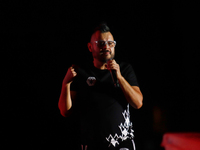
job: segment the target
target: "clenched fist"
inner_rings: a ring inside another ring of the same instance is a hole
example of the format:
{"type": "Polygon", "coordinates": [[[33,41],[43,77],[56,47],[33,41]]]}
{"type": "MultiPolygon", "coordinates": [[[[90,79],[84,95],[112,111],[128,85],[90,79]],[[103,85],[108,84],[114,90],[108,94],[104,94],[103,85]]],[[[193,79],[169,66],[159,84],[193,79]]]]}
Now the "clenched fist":
{"type": "Polygon", "coordinates": [[[72,82],[75,76],[76,77],[77,76],[77,72],[76,72],[74,67],[76,66],[72,65],[70,68],[69,67],[65,77],[63,81],[63,84],[67,84],[72,82]]]}

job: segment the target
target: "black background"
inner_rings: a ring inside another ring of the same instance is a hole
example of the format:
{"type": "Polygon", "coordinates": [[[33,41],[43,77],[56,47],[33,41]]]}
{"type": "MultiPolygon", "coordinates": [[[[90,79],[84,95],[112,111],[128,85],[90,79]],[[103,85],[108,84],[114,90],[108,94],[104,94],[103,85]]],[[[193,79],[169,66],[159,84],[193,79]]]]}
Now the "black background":
{"type": "Polygon", "coordinates": [[[65,148],[71,150],[73,145],[72,142],[77,140],[73,133],[77,131],[74,127],[73,118],[65,118],[60,115],[57,105],[60,93],[62,81],[69,66],[74,63],[80,63],[93,60],[87,48],[87,43],[90,39],[91,31],[102,21],[106,21],[111,30],[117,43],[116,50],[116,60],[126,61],[132,64],[137,75],[141,90],[144,96],[144,106],[139,110],[132,110],[132,119],[135,131],[135,140],[138,149],[153,150],[158,149],[162,139],[162,135],[167,132],[200,132],[199,113],[200,96],[199,83],[199,41],[198,8],[197,2],[171,1],[159,1],[135,0],[133,1],[58,1],[54,2],[50,1],[17,1],[1,3],[1,52],[2,88],[3,93],[2,100],[2,114],[1,121],[3,125],[1,133],[4,140],[2,141],[4,149],[14,145],[16,148],[37,149],[51,148],[58,149],[65,148]]]}

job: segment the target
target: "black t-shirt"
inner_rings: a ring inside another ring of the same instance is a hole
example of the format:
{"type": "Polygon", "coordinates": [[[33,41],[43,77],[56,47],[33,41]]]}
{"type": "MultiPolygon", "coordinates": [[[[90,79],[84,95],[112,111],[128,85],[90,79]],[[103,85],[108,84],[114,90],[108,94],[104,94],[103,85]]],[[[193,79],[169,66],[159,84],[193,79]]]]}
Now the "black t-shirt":
{"type": "MultiPolygon", "coordinates": [[[[102,149],[116,147],[123,141],[127,139],[132,139],[134,135],[133,134],[132,124],[130,121],[129,105],[120,87],[116,87],[114,86],[110,71],[97,69],[93,65],[77,67],[76,70],[78,74],[74,80],[71,85],[71,91],[77,91],[77,98],[73,106],[74,111],[79,114],[81,133],[81,141],[83,145],[88,145],[88,148],[90,145],[97,146],[102,146],[102,149]]],[[[127,63],[119,63],[120,69],[122,75],[131,86],[138,86],[137,80],[135,74],[131,65],[127,63]]]]}

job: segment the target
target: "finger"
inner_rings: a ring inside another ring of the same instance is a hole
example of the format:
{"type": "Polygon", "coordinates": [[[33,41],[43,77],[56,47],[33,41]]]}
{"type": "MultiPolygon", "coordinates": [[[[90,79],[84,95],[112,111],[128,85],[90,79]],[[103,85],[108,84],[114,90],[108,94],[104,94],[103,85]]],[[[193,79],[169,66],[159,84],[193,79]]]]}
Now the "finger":
{"type": "Polygon", "coordinates": [[[116,63],[115,59],[110,60],[113,62],[111,63],[116,63]]]}
{"type": "Polygon", "coordinates": [[[111,60],[110,65],[113,66],[117,64],[115,60],[111,60]]]}
{"type": "Polygon", "coordinates": [[[112,64],[111,67],[111,69],[115,70],[119,70],[119,65],[115,63],[116,64],[112,64]]]}
{"type": "Polygon", "coordinates": [[[110,64],[110,69],[112,70],[116,70],[116,66],[112,64],[111,66],[110,64]]]}
{"type": "Polygon", "coordinates": [[[72,72],[74,69],[75,68],[71,67],[68,69],[72,72]]]}
{"type": "Polygon", "coordinates": [[[71,72],[75,72],[74,68],[71,68],[71,72]]]}
{"type": "Polygon", "coordinates": [[[71,67],[71,72],[76,72],[75,68],[71,67]]]}
{"type": "Polygon", "coordinates": [[[72,73],[74,77],[77,75],[77,74],[74,70],[72,73]]]}
{"type": "Polygon", "coordinates": [[[74,69],[69,70],[71,71],[71,73],[75,72],[74,69]]]}

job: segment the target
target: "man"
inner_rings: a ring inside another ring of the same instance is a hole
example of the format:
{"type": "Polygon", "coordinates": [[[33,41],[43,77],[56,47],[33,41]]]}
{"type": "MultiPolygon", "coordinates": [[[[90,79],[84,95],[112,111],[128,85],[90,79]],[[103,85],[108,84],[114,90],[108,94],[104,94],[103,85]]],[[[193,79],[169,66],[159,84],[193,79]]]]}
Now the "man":
{"type": "Polygon", "coordinates": [[[119,63],[114,60],[116,42],[113,37],[108,26],[105,24],[101,24],[95,30],[91,37],[91,40],[88,44],[88,48],[93,57],[93,65],[82,66],[78,67],[74,65],[68,69],[67,73],[63,81],[61,93],[58,105],[61,113],[65,117],[69,116],[72,113],[77,113],[76,117],[80,119],[81,137],[81,146],[82,150],[134,150],[135,148],[133,138],[134,136],[131,122],[130,121],[129,104],[136,109],[139,109],[142,105],[143,97],[137,82],[135,74],[130,64],[124,63],[119,63]]]}

